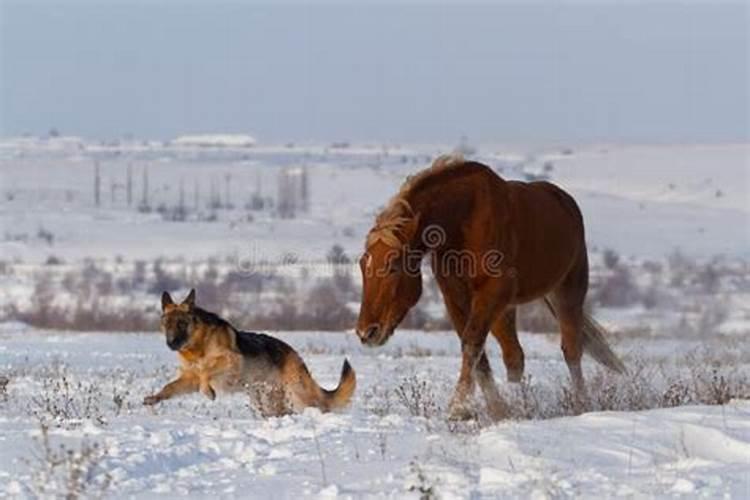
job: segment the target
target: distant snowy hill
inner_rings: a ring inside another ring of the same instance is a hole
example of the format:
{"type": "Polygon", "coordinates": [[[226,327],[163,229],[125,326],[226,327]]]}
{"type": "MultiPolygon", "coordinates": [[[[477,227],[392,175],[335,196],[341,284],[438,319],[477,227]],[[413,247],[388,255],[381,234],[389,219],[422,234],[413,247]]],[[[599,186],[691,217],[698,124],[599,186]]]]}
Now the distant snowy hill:
{"type": "MultiPolygon", "coordinates": [[[[432,158],[453,148],[447,145],[350,145],[344,148],[321,145],[257,145],[249,135],[183,135],[167,145],[152,141],[82,142],[78,139],[0,139],[0,223],[5,228],[0,248],[5,257],[42,262],[53,254],[66,260],[119,255],[129,258],[225,256],[253,251],[272,261],[291,252],[305,259],[322,259],[334,243],[343,246],[348,254],[357,255],[375,214],[407,176],[427,166],[432,158]],[[290,218],[279,218],[274,203],[280,192],[280,174],[288,169],[305,166],[309,175],[309,210],[290,218]],[[94,204],[95,167],[100,165],[100,206],[94,204]],[[38,234],[51,233],[55,238],[40,242],[38,234]],[[176,212],[188,223],[177,222],[176,212]]],[[[678,248],[690,254],[750,256],[750,208],[748,204],[750,144],[699,146],[592,146],[566,150],[528,150],[503,146],[483,146],[473,158],[492,166],[505,179],[547,178],[571,192],[579,203],[586,219],[587,238],[591,248],[610,248],[627,255],[661,258],[678,248]]]]}

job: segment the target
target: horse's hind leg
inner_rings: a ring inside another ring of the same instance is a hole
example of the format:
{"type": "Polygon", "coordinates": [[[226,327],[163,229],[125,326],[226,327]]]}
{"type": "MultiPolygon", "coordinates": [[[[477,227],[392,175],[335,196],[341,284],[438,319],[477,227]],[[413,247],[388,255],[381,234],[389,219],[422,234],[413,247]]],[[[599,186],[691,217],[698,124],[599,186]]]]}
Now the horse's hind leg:
{"type": "Polygon", "coordinates": [[[583,306],[588,287],[588,266],[584,250],[584,258],[575,266],[557,289],[552,294],[552,304],[556,313],[561,333],[561,345],[564,357],[570,373],[571,379],[576,390],[580,394],[584,393],[584,382],[581,365],[581,360],[583,352],[583,325],[584,315],[583,306]]]}
{"type": "Polygon", "coordinates": [[[583,313],[582,308],[570,308],[557,306],[558,321],[561,333],[561,345],[564,358],[568,367],[571,378],[576,391],[583,393],[584,389],[584,382],[581,365],[581,360],[583,352],[583,337],[582,333],[583,319],[583,313]]]}
{"type": "Polygon", "coordinates": [[[518,339],[516,321],[516,308],[507,308],[505,313],[494,322],[491,328],[491,332],[499,343],[501,347],[503,359],[506,369],[507,380],[510,382],[520,382],[523,376],[524,370],[524,353],[518,339]]]}

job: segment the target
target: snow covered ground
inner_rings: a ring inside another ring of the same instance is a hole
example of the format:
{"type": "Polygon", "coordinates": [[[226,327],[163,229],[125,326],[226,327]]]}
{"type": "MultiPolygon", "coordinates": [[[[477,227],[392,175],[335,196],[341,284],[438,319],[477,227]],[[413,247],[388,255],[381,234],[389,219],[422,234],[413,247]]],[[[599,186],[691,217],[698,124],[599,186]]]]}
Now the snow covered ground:
{"type": "MultiPolygon", "coordinates": [[[[446,421],[443,412],[459,367],[458,343],[454,335],[401,331],[381,350],[364,349],[352,334],[315,332],[276,333],[299,349],[317,380],[326,387],[335,385],[344,356],[348,357],[357,371],[359,385],[351,407],[335,415],[309,410],[300,415],[263,419],[255,414],[241,395],[221,397],[212,403],[195,395],[150,408],[140,405],[143,396],[160,387],[172,374],[176,362],[158,334],[89,334],[36,331],[17,324],[5,324],[0,330],[0,375],[11,379],[0,399],[0,496],[30,496],[36,492],[67,492],[70,467],[49,465],[39,420],[48,422],[48,445],[54,451],[61,444],[75,453],[98,446],[90,455],[91,475],[83,484],[90,495],[105,490],[106,496],[150,498],[188,494],[205,497],[280,498],[515,498],[696,496],[746,498],[750,492],[750,400],[733,399],[723,406],[692,405],[644,411],[598,412],[540,420],[514,419],[494,424],[480,417],[478,422],[456,424],[446,421]]],[[[716,362],[746,371],[750,359],[740,343],[657,341],[645,359],[642,339],[622,339],[614,346],[632,369],[644,360],[673,374],[689,369],[689,356],[698,348],[712,353],[716,362]]],[[[556,336],[522,335],[533,387],[554,392],[567,381],[556,336]]],[[[506,385],[497,349],[493,344],[490,355],[497,379],[508,398],[521,389],[506,385]]],[[[598,369],[588,360],[586,366],[588,378],[596,385],[598,369]]]]}
{"type": "MultiPolygon", "coordinates": [[[[301,353],[321,385],[335,386],[344,357],[350,358],[360,381],[351,408],[337,414],[306,413],[280,418],[260,419],[240,394],[210,402],[196,395],[148,409],[140,401],[174,375],[175,360],[158,334],[75,333],[34,329],[19,323],[0,323],[0,497],[36,496],[79,489],[90,495],[154,497],[182,495],[265,498],[384,497],[464,498],[523,497],[750,497],[750,355],[745,340],[750,318],[747,264],[750,259],[750,144],[700,146],[595,146],[536,150],[503,146],[482,146],[475,156],[511,180],[547,176],[575,194],[585,215],[596,287],[608,284],[615,270],[629,269],[643,296],[595,311],[618,335],[612,339],[633,373],[614,379],[588,361],[585,367],[593,400],[581,415],[566,396],[567,375],[555,336],[523,334],[529,380],[523,386],[506,385],[497,346],[490,347],[496,378],[515,409],[511,419],[494,424],[480,411],[475,422],[456,424],[445,421],[445,409],[458,373],[460,354],[455,334],[402,331],[381,350],[365,350],[352,334],[321,332],[278,332],[301,353]],[[607,270],[601,263],[605,247],[621,255],[619,267],[607,270]],[[698,260],[676,265],[675,248],[698,260]]],[[[157,308],[155,271],[159,256],[179,280],[174,288],[214,284],[246,261],[279,263],[290,256],[315,268],[335,243],[356,257],[375,213],[406,177],[452,147],[443,145],[226,145],[207,147],[148,141],[98,143],[78,138],[0,139],[0,309],[13,312],[45,302],[72,314],[111,303],[150,322],[157,308]],[[257,197],[276,200],[283,169],[302,166],[309,172],[310,209],[282,219],[273,209],[247,208],[257,197]],[[94,164],[100,167],[100,206],[93,201],[94,164]],[[181,200],[188,213],[186,222],[168,219],[181,200]],[[212,195],[221,198],[222,209],[210,208],[212,195]],[[132,184],[132,203],[127,203],[128,170],[132,184]],[[138,210],[145,195],[149,210],[138,210]]],[[[237,293],[231,287],[233,302],[217,295],[221,307],[256,309],[264,296],[293,295],[285,288],[237,293]]],[[[301,288],[316,285],[315,276],[294,281],[301,302],[309,299],[301,288]]],[[[343,302],[356,308],[357,276],[343,302]]],[[[436,295],[427,306],[443,310],[436,295]]]]}

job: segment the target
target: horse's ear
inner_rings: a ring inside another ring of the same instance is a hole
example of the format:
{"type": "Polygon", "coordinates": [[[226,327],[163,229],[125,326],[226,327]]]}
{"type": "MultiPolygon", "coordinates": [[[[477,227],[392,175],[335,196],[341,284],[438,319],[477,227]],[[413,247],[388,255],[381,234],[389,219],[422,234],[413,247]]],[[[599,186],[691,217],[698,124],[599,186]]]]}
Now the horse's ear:
{"type": "Polygon", "coordinates": [[[194,307],[195,303],[195,289],[191,289],[187,297],[183,300],[182,304],[185,305],[189,306],[190,308],[194,307]]]}
{"type": "Polygon", "coordinates": [[[167,291],[164,291],[161,297],[161,303],[163,311],[166,307],[166,306],[174,304],[174,303],[170,295],[167,291]]]}

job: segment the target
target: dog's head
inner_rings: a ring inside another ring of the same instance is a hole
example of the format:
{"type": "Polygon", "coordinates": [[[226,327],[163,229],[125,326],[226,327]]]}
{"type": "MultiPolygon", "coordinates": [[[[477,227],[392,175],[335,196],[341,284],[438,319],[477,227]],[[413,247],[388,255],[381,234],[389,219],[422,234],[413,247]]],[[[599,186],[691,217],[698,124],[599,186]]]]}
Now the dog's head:
{"type": "Polygon", "coordinates": [[[160,324],[161,331],[165,334],[167,344],[171,350],[179,351],[189,343],[195,327],[195,316],[193,312],[195,305],[195,291],[193,288],[186,298],[179,304],[175,303],[168,292],[163,292],[161,300],[162,307],[161,326],[160,324]]]}

